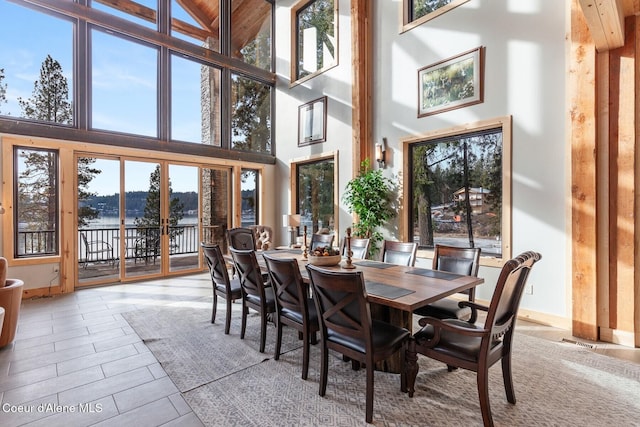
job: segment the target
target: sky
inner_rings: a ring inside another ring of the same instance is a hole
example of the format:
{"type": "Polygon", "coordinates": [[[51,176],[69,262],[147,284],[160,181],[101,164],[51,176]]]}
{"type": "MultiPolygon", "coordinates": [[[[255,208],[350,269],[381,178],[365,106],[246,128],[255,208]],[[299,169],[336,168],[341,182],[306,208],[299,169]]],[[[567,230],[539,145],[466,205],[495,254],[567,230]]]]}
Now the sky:
{"type": "MultiPolygon", "coordinates": [[[[91,71],[92,125],[95,128],[156,137],[157,127],[157,50],[152,48],[99,31],[92,31],[93,50],[91,71]]],[[[32,94],[34,83],[38,79],[42,63],[48,54],[58,61],[69,83],[69,97],[73,100],[73,26],[71,22],[44,14],[4,0],[0,0],[0,69],[4,69],[8,103],[0,105],[0,114],[18,117],[22,114],[17,98],[28,99],[32,94]]],[[[177,56],[173,59],[172,103],[180,108],[172,108],[172,136],[176,139],[197,143],[201,141],[200,81],[200,65],[177,56]]],[[[127,190],[147,190],[149,183],[149,170],[156,168],[155,163],[126,170],[127,190]]],[[[113,194],[114,177],[118,176],[117,162],[104,162],[104,172],[95,178],[92,184],[100,194],[113,194]]],[[[174,166],[171,179],[173,191],[197,191],[197,171],[194,167],[195,179],[186,169],[179,174],[174,166]]],[[[192,24],[197,24],[172,0],[172,12],[175,17],[192,24]]],[[[157,2],[153,0],[136,0],[151,9],[157,9],[157,2]]],[[[94,7],[117,15],[118,12],[96,2],[94,7]]],[[[150,27],[154,25],[139,19],[128,17],[131,21],[150,27]]],[[[184,36],[179,38],[193,41],[184,36]]]]}

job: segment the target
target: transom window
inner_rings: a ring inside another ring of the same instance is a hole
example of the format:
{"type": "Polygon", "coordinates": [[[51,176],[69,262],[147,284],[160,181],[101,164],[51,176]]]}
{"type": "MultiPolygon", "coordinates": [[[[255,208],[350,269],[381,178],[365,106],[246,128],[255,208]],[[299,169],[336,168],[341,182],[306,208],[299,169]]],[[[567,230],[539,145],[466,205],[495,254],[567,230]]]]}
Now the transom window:
{"type": "Polygon", "coordinates": [[[403,23],[405,31],[439,16],[460,5],[465,3],[470,0],[403,0],[403,23]]]}

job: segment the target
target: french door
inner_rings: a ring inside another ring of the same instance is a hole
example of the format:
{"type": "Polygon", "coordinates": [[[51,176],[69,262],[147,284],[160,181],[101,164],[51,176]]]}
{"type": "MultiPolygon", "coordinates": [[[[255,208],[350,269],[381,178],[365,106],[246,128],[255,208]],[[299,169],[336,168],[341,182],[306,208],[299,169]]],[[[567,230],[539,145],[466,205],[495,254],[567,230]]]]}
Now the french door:
{"type": "Polygon", "coordinates": [[[224,169],[201,168],[197,165],[157,161],[127,157],[100,157],[80,154],[77,158],[78,174],[78,286],[158,277],[199,270],[203,267],[199,249],[201,241],[217,241],[221,244],[229,219],[230,173],[224,169]],[[205,185],[206,191],[199,191],[205,185]]]}

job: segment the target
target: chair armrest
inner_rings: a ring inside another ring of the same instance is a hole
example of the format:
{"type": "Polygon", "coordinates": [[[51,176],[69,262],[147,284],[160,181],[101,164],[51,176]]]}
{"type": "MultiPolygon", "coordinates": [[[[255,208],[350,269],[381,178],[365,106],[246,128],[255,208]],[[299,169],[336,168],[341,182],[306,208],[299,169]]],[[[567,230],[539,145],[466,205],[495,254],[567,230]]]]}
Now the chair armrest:
{"type": "Polygon", "coordinates": [[[478,315],[477,311],[481,311],[488,312],[489,308],[486,306],[481,305],[474,302],[468,301],[460,301],[458,304],[459,308],[470,307],[472,312],[471,316],[469,320],[469,323],[475,323],[477,319],[477,315],[478,315]]]}

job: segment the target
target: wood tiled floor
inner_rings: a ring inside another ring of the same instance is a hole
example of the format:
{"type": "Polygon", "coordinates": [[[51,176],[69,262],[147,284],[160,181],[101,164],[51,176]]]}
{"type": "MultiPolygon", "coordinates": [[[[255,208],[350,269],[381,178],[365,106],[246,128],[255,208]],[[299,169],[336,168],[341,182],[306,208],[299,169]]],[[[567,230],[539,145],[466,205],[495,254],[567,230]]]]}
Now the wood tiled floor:
{"type": "MultiPolygon", "coordinates": [[[[69,295],[23,301],[17,335],[14,343],[0,350],[0,425],[4,427],[25,425],[68,426],[201,426],[202,424],[154,357],[123,318],[121,313],[145,307],[168,305],[211,307],[211,280],[206,273],[191,276],[79,290],[69,295]]],[[[542,326],[526,322],[519,322],[518,331],[554,340],[573,339],[567,331],[542,326]]],[[[596,352],[640,363],[640,349],[632,349],[604,343],[596,343],[596,352]]],[[[222,308],[225,300],[220,300],[222,308]]]]}

